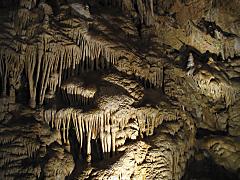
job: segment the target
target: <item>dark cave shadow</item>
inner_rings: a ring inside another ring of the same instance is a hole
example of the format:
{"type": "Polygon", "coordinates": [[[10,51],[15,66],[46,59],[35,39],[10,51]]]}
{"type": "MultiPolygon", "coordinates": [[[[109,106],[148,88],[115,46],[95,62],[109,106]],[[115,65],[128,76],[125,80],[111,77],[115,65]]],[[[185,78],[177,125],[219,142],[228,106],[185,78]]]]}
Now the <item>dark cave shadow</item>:
{"type": "Polygon", "coordinates": [[[223,167],[219,165],[216,164],[213,159],[209,158],[205,158],[202,160],[195,160],[193,157],[192,160],[191,158],[187,164],[187,165],[184,176],[180,179],[183,180],[239,180],[237,173],[234,173],[227,170],[223,167]]]}

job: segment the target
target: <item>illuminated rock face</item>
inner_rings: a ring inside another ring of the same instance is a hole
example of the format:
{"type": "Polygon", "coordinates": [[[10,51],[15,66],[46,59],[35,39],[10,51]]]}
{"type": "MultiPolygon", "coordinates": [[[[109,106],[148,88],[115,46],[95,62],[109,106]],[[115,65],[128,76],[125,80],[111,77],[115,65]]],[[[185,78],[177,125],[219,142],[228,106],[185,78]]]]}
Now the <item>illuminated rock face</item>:
{"type": "Polygon", "coordinates": [[[234,173],[239,173],[240,99],[240,55],[239,2],[235,0],[231,1],[155,0],[99,0],[95,1],[67,0],[21,0],[17,1],[0,2],[0,26],[0,137],[0,179],[137,179],[179,179],[189,177],[186,169],[189,161],[204,156],[234,173]],[[202,136],[197,135],[203,130],[208,132],[202,136]]]}

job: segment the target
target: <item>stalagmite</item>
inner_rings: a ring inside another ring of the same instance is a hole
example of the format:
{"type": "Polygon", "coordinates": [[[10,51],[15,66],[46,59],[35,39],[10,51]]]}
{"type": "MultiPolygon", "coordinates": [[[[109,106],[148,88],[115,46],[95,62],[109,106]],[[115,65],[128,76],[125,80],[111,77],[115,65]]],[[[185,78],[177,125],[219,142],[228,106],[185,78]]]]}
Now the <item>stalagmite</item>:
{"type": "Polygon", "coordinates": [[[189,75],[193,75],[194,71],[195,71],[195,67],[194,58],[192,54],[193,53],[190,53],[188,58],[188,62],[187,67],[188,71],[187,74],[189,75]]]}

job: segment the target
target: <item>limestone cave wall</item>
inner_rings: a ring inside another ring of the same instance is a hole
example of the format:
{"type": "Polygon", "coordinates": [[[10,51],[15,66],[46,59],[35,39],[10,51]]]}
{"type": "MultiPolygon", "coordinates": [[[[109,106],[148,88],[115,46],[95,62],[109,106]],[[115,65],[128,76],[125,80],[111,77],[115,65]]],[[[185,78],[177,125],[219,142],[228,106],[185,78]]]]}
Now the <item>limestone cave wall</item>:
{"type": "Polygon", "coordinates": [[[240,179],[240,7],[240,0],[33,0],[1,0],[0,5],[0,153],[0,179],[118,179],[122,180],[133,179],[172,179],[240,179]],[[218,170],[223,173],[218,177],[218,170]]]}

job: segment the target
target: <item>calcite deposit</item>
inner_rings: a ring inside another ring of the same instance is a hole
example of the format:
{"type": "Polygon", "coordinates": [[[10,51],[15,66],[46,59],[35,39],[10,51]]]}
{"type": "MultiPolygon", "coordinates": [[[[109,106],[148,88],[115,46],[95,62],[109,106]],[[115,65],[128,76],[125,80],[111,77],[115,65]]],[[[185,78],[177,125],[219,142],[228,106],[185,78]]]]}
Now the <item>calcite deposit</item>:
{"type": "MultiPolygon", "coordinates": [[[[112,179],[126,180],[130,179],[189,180],[197,176],[192,169],[199,169],[199,177],[204,174],[204,167],[195,164],[203,161],[221,167],[227,175],[223,179],[240,179],[240,49],[240,1],[236,0],[90,0],[5,0],[0,2],[0,179],[112,179]]],[[[204,178],[211,179],[217,172],[209,168],[209,176],[204,178]]]]}

